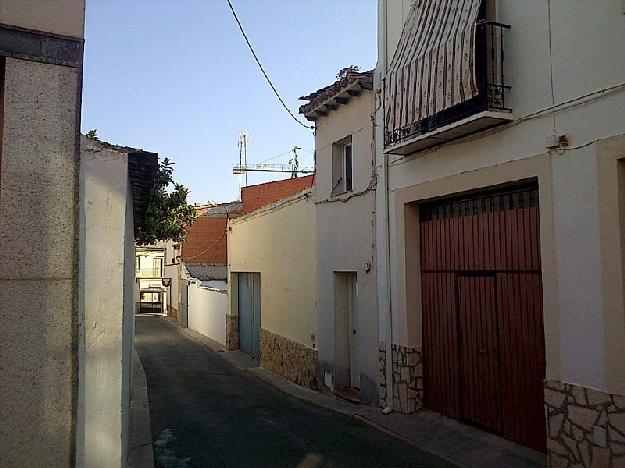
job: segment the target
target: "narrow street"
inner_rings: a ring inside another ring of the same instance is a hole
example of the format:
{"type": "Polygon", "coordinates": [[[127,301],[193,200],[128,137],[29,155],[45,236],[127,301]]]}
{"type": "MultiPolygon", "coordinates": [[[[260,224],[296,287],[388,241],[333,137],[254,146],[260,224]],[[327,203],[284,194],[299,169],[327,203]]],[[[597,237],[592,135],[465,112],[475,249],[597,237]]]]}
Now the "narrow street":
{"type": "Polygon", "coordinates": [[[219,466],[315,467],[320,466],[352,466],[356,467],[379,466],[433,467],[448,466],[445,462],[355,420],[302,402],[279,391],[266,382],[235,368],[207,347],[184,335],[164,318],[156,316],[138,316],[136,322],[136,347],[147,376],[152,438],[154,442],[156,466],[177,468],[219,466]]]}

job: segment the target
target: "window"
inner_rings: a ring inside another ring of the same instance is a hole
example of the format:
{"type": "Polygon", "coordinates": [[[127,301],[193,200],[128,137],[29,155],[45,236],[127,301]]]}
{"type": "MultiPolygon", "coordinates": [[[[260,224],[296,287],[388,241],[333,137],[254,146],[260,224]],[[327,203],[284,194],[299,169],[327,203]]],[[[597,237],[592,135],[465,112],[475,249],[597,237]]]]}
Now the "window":
{"type": "Polygon", "coordinates": [[[332,182],[331,195],[339,195],[346,192],[352,191],[353,187],[353,156],[351,135],[333,144],[332,153],[332,182]]]}
{"type": "Polygon", "coordinates": [[[157,258],[153,258],[153,264],[152,273],[154,277],[160,277],[162,276],[162,272],[163,258],[161,257],[155,257],[157,258]]]}

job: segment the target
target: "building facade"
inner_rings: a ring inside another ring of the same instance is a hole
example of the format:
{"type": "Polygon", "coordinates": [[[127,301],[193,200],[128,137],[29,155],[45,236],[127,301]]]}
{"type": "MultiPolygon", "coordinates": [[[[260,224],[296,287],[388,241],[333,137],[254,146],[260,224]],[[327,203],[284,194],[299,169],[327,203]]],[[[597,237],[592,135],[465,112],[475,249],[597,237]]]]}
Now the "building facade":
{"type": "Polygon", "coordinates": [[[315,211],[311,191],[307,190],[238,218],[230,220],[228,226],[228,252],[229,270],[228,293],[230,305],[227,323],[227,338],[228,349],[240,349],[259,361],[260,365],[301,385],[316,389],[318,385],[317,376],[317,295],[315,229],[315,211]]]}
{"type": "Polygon", "coordinates": [[[334,83],[300,99],[309,101],[299,109],[307,119],[315,122],[315,140],[316,162],[314,187],[318,298],[317,304],[319,369],[322,382],[332,391],[347,398],[354,399],[367,403],[378,402],[378,361],[377,348],[378,328],[375,241],[375,149],[372,136],[374,109],[373,72],[362,73],[348,71],[334,83]]]}
{"type": "Polygon", "coordinates": [[[170,306],[172,294],[169,292],[172,286],[172,282],[170,278],[166,276],[166,265],[167,243],[160,242],[153,246],[141,246],[136,249],[135,264],[135,279],[136,283],[135,294],[135,307],[137,313],[155,313],[166,314],[176,317],[177,311],[170,306]]]}
{"type": "Polygon", "coordinates": [[[427,2],[380,0],[376,77],[377,230],[380,339],[381,397],[383,404],[408,413],[423,407],[486,428],[518,443],[548,453],[550,466],[607,466],[623,462],[625,426],[623,396],[625,392],[624,238],[625,142],[625,57],[617,45],[625,33],[625,18],[622,2],[611,0],[572,4],[563,0],[529,3],[498,1],[451,2],[450,8],[426,8],[427,2]]]}
{"type": "Polygon", "coordinates": [[[2,416],[0,466],[71,466],[76,460],[75,443],[77,435],[78,381],[78,225],[79,134],[83,51],[84,0],[64,0],[59,2],[5,0],[0,3],[0,244],[5,255],[0,263],[0,317],[3,323],[0,333],[0,412],[2,416]]]}
{"type": "Polygon", "coordinates": [[[195,207],[199,215],[188,230],[186,240],[174,246],[177,250],[166,270],[172,279],[171,307],[179,312],[171,315],[184,326],[196,330],[225,346],[224,332],[227,315],[226,299],[227,263],[227,227],[228,219],[240,216],[242,212],[242,202],[219,203],[195,207]]]}

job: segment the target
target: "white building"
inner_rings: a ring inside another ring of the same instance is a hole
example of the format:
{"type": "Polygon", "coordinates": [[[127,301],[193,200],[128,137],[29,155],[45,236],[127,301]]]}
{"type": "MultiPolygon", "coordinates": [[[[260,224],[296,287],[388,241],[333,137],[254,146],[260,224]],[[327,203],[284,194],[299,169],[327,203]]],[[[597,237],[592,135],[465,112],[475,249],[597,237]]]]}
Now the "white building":
{"type": "Polygon", "coordinates": [[[624,312],[625,228],[625,57],[622,46],[625,35],[625,7],[620,0],[526,2],[508,1],[433,2],[401,0],[379,0],[378,44],[376,141],[379,182],[376,197],[381,360],[389,405],[406,412],[423,407],[481,426],[534,449],[548,451],[550,465],[606,466],[623,462],[625,425],[625,316],[624,312]]]}
{"type": "Polygon", "coordinates": [[[318,292],[317,297],[319,370],[322,380],[329,389],[347,398],[369,403],[378,401],[378,363],[377,348],[378,326],[375,254],[375,155],[372,136],[374,108],[373,73],[346,70],[336,82],[300,99],[310,101],[299,109],[310,120],[315,122],[316,173],[314,187],[317,271],[318,292]]]}
{"type": "Polygon", "coordinates": [[[229,308],[226,325],[226,340],[228,349],[239,349],[257,360],[260,365],[298,384],[314,389],[318,389],[317,320],[316,246],[315,239],[315,209],[310,188],[289,197],[261,207],[235,219],[228,220],[228,288],[229,308]]]}

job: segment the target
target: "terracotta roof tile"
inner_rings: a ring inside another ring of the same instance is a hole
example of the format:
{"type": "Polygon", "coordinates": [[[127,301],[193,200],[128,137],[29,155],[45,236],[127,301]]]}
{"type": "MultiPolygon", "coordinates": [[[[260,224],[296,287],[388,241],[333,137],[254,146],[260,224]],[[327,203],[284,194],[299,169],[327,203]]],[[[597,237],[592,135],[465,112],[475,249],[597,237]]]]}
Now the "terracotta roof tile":
{"type": "Polygon", "coordinates": [[[369,90],[373,88],[373,70],[364,72],[348,71],[345,76],[339,79],[332,84],[316,91],[306,96],[303,96],[298,99],[310,101],[299,108],[299,113],[303,114],[308,120],[315,120],[320,115],[324,115],[327,111],[335,109],[339,106],[346,103],[352,96],[357,94],[363,89],[369,90]]]}

